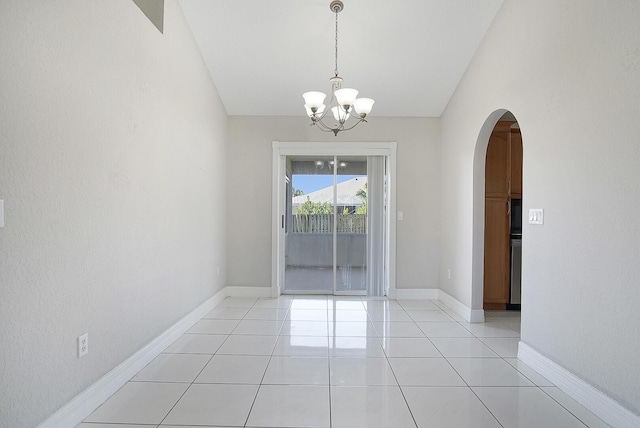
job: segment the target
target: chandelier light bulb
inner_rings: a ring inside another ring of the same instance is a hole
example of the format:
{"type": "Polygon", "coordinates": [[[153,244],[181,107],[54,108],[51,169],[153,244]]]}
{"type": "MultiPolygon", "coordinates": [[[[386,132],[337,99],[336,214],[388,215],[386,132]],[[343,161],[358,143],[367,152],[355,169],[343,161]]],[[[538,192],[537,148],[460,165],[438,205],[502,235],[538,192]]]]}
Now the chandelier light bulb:
{"type": "Polygon", "coordinates": [[[347,106],[352,106],[356,100],[358,93],[357,89],[347,88],[343,88],[335,91],[334,95],[339,105],[344,107],[347,106]]]}
{"type": "Polygon", "coordinates": [[[306,103],[304,106],[304,107],[308,117],[313,117],[314,114],[311,109],[306,103]]]}
{"type": "Polygon", "coordinates": [[[316,91],[312,91],[302,94],[305,101],[305,105],[312,110],[315,108],[318,109],[323,106],[325,98],[326,98],[326,94],[316,91]]]}
{"type": "Polygon", "coordinates": [[[342,106],[336,106],[331,109],[335,120],[341,123],[343,123],[348,119],[349,119],[350,115],[342,106]]]}
{"type": "Polygon", "coordinates": [[[354,103],[353,106],[356,112],[362,117],[364,117],[370,113],[372,109],[372,107],[375,102],[372,98],[357,98],[354,103]]]}
{"type": "Polygon", "coordinates": [[[323,103],[320,107],[316,108],[316,112],[312,112],[314,111],[306,104],[304,106],[308,116],[310,117],[319,116],[323,114],[326,107],[323,103]]]}

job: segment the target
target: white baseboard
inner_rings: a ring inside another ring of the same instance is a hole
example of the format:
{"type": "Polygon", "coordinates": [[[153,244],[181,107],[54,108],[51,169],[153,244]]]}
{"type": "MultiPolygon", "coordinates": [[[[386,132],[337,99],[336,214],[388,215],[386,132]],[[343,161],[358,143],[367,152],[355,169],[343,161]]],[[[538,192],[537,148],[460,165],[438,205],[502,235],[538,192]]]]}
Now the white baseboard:
{"type": "Polygon", "coordinates": [[[484,310],[480,309],[472,309],[468,307],[447,293],[441,290],[438,290],[438,299],[444,303],[456,313],[468,322],[473,323],[481,323],[485,321],[484,310]]]}
{"type": "Polygon", "coordinates": [[[203,303],[126,360],[117,366],[69,402],[40,424],[37,428],[74,428],[80,423],[143,368],[179,337],[216,306],[227,296],[227,290],[223,289],[203,303]]]}
{"type": "Polygon", "coordinates": [[[395,289],[395,300],[438,300],[438,289],[395,289]]]}
{"type": "Polygon", "coordinates": [[[640,427],[640,417],[622,406],[614,400],[573,374],[550,359],[544,356],[523,342],[519,342],[518,358],[542,375],[575,400],[614,428],[631,428],[640,427]]]}

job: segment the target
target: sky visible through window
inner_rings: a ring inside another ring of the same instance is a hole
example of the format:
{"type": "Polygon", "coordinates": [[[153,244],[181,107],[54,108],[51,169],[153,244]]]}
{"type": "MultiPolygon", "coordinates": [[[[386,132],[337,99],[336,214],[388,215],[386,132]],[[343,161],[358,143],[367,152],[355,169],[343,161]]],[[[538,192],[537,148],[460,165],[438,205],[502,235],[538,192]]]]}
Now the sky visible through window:
{"type": "MultiPolygon", "coordinates": [[[[333,185],[333,175],[298,175],[294,174],[292,178],[292,188],[302,190],[305,195],[313,192],[333,185]]],[[[338,175],[337,178],[338,183],[340,183],[360,176],[357,175],[338,175]]]]}

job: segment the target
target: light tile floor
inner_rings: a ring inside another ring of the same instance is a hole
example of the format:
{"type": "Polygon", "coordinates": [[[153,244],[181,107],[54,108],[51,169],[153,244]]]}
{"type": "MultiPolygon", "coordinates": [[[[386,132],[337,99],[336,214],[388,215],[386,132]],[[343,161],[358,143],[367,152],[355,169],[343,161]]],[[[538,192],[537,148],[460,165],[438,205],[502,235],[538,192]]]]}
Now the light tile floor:
{"type": "Polygon", "coordinates": [[[393,301],[331,296],[284,296],[277,299],[227,298],[134,377],[82,423],[79,428],[186,427],[325,427],[460,428],[471,427],[600,428],[608,426],[517,358],[520,323],[519,312],[488,311],[486,323],[468,324],[439,301],[393,301]]]}

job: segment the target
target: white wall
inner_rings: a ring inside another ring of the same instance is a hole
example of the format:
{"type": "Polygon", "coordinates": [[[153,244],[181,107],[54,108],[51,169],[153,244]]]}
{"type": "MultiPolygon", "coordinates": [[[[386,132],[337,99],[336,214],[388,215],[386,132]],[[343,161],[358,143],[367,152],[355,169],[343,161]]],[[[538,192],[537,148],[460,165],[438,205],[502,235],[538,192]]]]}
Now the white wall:
{"type": "Polygon", "coordinates": [[[636,413],[640,413],[640,344],[639,327],[640,225],[640,128],[637,121],[640,108],[640,1],[622,0],[616,2],[571,0],[564,1],[548,0],[533,2],[506,0],[443,116],[442,121],[443,243],[442,270],[453,266],[452,280],[441,279],[441,288],[473,308],[481,308],[481,269],[472,273],[473,238],[482,243],[482,222],[474,222],[483,212],[481,197],[472,199],[483,191],[483,162],[477,162],[474,181],[474,160],[483,159],[488,132],[498,117],[491,112],[505,108],[514,113],[522,129],[524,150],[523,209],[544,208],[544,226],[523,225],[522,341],[590,383],[636,413]],[[476,278],[472,294],[472,274],[476,278]]]}
{"type": "Polygon", "coordinates": [[[216,266],[225,266],[226,162],[227,117],[176,1],[166,0],[164,34],[160,34],[131,0],[29,2],[16,0],[0,2],[0,198],[5,201],[5,227],[0,230],[0,427],[33,427],[224,286],[224,276],[216,277],[216,266]],[[90,353],[81,359],[76,358],[76,337],[85,332],[89,334],[90,353]]]}
{"type": "Polygon", "coordinates": [[[439,211],[437,207],[439,199],[439,120],[422,118],[383,118],[371,116],[369,122],[336,137],[310,126],[301,108],[301,115],[297,117],[229,117],[229,151],[228,242],[228,268],[227,285],[269,287],[271,280],[271,196],[272,141],[342,141],[397,142],[397,209],[404,212],[404,220],[397,223],[397,288],[436,288],[438,284],[439,254],[439,211]]]}

